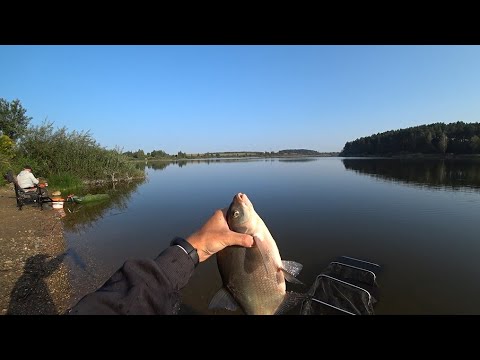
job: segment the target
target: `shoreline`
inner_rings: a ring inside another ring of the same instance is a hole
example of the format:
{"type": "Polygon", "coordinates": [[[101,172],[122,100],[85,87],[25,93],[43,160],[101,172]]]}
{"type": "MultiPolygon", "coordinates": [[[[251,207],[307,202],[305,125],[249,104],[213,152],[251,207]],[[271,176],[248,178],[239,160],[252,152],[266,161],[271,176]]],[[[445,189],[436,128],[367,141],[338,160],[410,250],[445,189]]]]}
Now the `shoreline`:
{"type": "Polygon", "coordinates": [[[173,163],[181,161],[210,161],[233,160],[271,159],[279,159],[306,158],[376,158],[399,159],[436,159],[440,160],[445,159],[480,159],[480,154],[447,154],[443,155],[439,154],[427,154],[416,153],[412,154],[388,154],[366,155],[303,155],[266,156],[256,156],[234,157],[222,157],[200,158],[179,158],[169,159],[163,158],[155,159],[157,158],[145,159],[130,159],[129,161],[137,163],[160,162],[171,162],[173,163]]]}
{"type": "Polygon", "coordinates": [[[13,185],[0,186],[0,246],[1,250],[0,255],[0,315],[46,315],[63,314],[71,304],[71,292],[68,267],[65,260],[66,252],[66,245],[63,232],[63,225],[60,212],[45,207],[43,211],[34,204],[25,205],[21,211],[17,209],[13,185]]]}
{"type": "Polygon", "coordinates": [[[480,158],[480,154],[430,154],[414,153],[412,154],[389,154],[367,155],[349,155],[337,156],[344,158],[380,158],[401,159],[440,159],[438,160],[447,159],[475,159],[480,158]]]}
{"type": "Polygon", "coordinates": [[[234,160],[265,159],[274,159],[297,158],[320,158],[341,157],[338,155],[285,155],[283,156],[253,156],[231,157],[214,157],[204,158],[200,157],[196,158],[174,158],[172,159],[164,158],[134,159],[129,159],[129,161],[134,162],[161,162],[159,161],[167,162],[190,161],[207,161],[230,160],[234,160]]]}

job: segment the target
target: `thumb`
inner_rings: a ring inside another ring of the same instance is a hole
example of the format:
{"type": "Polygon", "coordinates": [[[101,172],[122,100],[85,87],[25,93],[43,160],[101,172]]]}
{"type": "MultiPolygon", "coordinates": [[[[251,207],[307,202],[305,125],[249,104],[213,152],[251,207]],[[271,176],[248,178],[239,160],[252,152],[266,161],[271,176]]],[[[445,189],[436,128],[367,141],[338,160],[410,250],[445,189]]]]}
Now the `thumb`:
{"type": "Polygon", "coordinates": [[[236,245],[242,246],[245,247],[252,247],[254,243],[253,237],[250,235],[237,233],[235,232],[229,232],[229,236],[225,239],[226,241],[227,246],[236,245]]]}

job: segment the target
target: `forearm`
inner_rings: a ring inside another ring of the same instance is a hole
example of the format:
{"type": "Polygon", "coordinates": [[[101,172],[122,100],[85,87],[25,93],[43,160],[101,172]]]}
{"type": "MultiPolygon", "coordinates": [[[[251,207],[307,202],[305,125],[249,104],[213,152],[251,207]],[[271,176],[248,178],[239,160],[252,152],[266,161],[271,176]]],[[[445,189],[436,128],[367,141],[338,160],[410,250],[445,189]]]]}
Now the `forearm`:
{"type": "Polygon", "coordinates": [[[194,269],[193,261],[183,250],[176,246],[172,246],[163,251],[155,260],[129,260],[98,290],[82,298],[67,314],[174,314],[179,310],[180,298],[179,290],[185,286],[193,273],[194,269]]]}
{"type": "Polygon", "coordinates": [[[30,178],[33,183],[33,184],[37,185],[39,182],[39,180],[32,174],[30,174],[30,178]]]}

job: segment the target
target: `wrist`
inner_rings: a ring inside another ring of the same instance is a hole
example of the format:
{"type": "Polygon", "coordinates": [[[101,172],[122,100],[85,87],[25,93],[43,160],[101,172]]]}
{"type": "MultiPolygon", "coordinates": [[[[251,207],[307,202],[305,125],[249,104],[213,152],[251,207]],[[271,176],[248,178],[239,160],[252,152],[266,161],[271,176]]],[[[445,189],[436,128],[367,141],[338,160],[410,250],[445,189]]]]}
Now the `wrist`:
{"type": "Polygon", "coordinates": [[[177,246],[181,248],[188,255],[189,255],[193,262],[195,267],[197,266],[199,262],[199,258],[197,250],[191,243],[184,239],[180,237],[176,237],[171,241],[170,245],[173,246],[177,246]]]}

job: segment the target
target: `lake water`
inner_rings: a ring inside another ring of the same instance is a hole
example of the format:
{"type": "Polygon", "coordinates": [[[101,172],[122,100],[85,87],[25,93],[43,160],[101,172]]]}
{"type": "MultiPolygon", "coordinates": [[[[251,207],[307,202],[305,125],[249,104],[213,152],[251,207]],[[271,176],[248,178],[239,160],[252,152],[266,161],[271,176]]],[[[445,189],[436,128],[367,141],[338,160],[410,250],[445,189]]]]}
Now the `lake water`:
{"type": "MultiPolygon", "coordinates": [[[[228,207],[235,193],[246,192],[275,239],[282,258],[302,263],[304,267],[298,278],[309,286],[326,266],[338,256],[345,255],[373,262],[383,266],[378,278],[381,298],[375,309],[376,314],[480,314],[480,227],[480,160],[423,160],[328,158],[305,158],[301,159],[270,159],[165,163],[148,163],[146,182],[117,188],[111,201],[95,205],[68,205],[65,227],[70,266],[72,270],[71,282],[76,300],[101,285],[127,258],[156,257],[176,235],[186,237],[201,226],[217,208],[228,207]]],[[[215,256],[198,267],[191,281],[183,291],[183,313],[209,314],[208,303],[221,284],[215,256]]]]}

